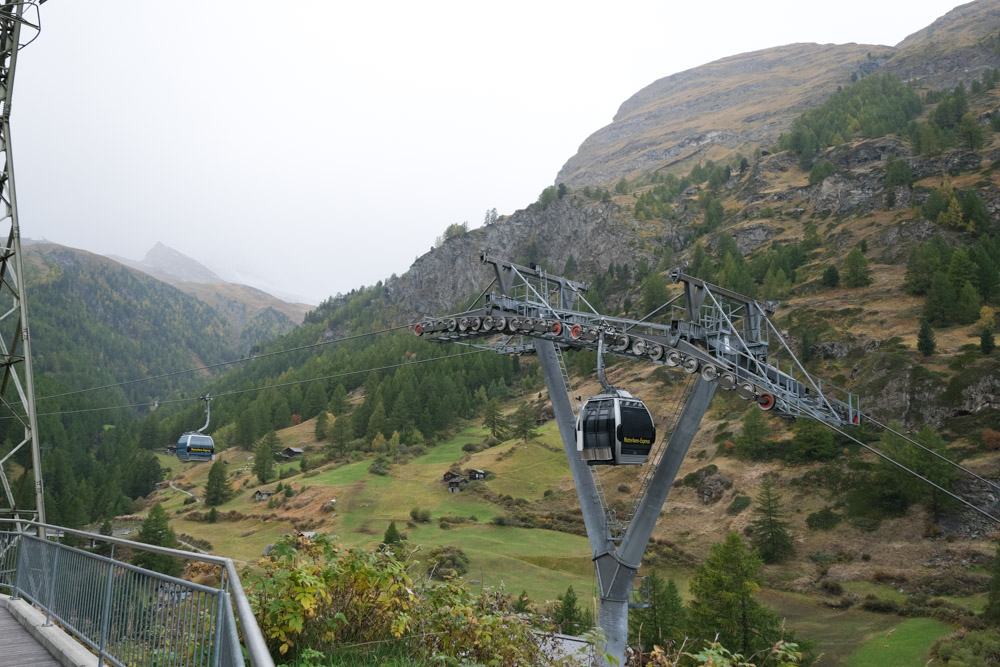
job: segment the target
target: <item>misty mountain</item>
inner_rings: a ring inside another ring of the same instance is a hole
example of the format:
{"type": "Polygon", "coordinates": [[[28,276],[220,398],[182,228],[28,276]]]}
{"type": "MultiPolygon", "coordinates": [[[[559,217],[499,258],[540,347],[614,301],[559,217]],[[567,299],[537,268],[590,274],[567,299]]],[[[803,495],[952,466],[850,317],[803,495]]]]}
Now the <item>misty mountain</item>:
{"type": "Polygon", "coordinates": [[[201,300],[219,312],[230,324],[232,336],[239,349],[247,351],[259,343],[289,332],[302,321],[305,315],[312,307],[302,303],[291,303],[251,286],[228,282],[197,261],[157,241],[141,262],[115,256],[108,256],[116,261],[144,272],[201,300]]]}
{"type": "Polygon", "coordinates": [[[113,255],[108,256],[121,263],[143,271],[159,279],[172,284],[180,282],[209,283],[215,283],[224,282],[222,278],[197,261],[157,241],[140,262],[113,255]]]}

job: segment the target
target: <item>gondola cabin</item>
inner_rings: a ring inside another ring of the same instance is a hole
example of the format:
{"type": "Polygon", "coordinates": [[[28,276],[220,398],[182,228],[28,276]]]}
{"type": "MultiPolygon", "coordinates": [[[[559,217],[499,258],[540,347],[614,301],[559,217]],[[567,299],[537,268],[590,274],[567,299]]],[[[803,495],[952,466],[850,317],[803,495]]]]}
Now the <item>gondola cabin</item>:
{"type": "Polygon", "coordinates": [[[627,392],[618,389],[618,393],[598,395],[589,399],[580,412],[577,422],[577,450],[588,465],[640,465],[645,463],[656,438],[656,430],[650,413],[641,399],[633,397],[627,392]]]}
{"type": "Polygon", "coordinates": [[[210,436],[195,432],[183,434],[178,440],[176,448],[176,454],[178,459],[183,462],[194,461],[210,461],[214,460],[214,441],[210,436]]]}

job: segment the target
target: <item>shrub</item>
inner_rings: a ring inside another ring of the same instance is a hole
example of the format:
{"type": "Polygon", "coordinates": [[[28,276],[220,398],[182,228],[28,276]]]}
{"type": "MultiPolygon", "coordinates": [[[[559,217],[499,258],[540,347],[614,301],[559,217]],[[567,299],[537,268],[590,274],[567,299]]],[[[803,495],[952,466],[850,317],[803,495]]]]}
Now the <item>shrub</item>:
{"type": "Polygon", "coordinates": [[[836,172],[835,166],[828,160],[821,160],[814,165],[810,171],[809,178],[809,184],[814,185],[820,183],[826,178],[836,172]]]}
{"type": "Polygon", "coordinates": [[[893,614],[897,614],[901,611],[898,603],[892,600],[888,600],[879,598],[874,595],[870,594],[865,596],[860,605],[862,609],[876,613],[893,614]]]}
{"type": "Polygon", "coordinates": [[[752,503],[752,498],[748,496],[738,495],[732,501],[726,510],[726,514],[732,516],[736,516],[745,509],[752,503]]]}
{"type": "Polygon", "coordinates": [[[388,459],[384,456],[380,455],[373,460],[368,469],[369,472],[376,475],[383,476],[388,475],[390,463],[388,459]]]}
{"type": "Polygon", "coordinates": [[[434,579],[445,581],[460,577],[468,573],[469,560],[462,549],[456,546],[447,545],[433,548],[428,555],[428,562],[427,573],[434,579]]]}
{"type": "Polygon", "coordinates": [[[1000,449],[1000,432],[990,428],[985,428],[982,433],[981,439],[985,448],[992,451],[1000,449]]]}
{"type": "Polygon", "coordinates": [[[820,588],[826,593],[833,595],[843,595],[843,590],[842,586],[839,582],[829,579],[823,579],[820,583],[820,588]]]}
{"type": "Polygon", "coordinates": [[[810,529],[817,530],[829,530],[833,528],[842,520],[842,516],[834,512],[829,508],[824,508],[819,511],[811,514],[806,519],[806,524],[810,529]]]}
{"type": "Polygon", "coordinates": [[[851,525],[860,530],[867,532],[873,532],[878,529],[880,525],[880,520],[866,517],[852,517],[850,520],[851,525]]]}

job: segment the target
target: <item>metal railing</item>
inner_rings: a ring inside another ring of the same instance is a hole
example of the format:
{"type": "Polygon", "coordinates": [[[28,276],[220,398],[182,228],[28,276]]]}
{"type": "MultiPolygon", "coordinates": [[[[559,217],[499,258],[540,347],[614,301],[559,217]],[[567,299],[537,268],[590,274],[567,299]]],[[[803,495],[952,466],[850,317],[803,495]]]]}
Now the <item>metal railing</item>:
{"type": "Polygon", "coordinates": [[[253,667],[273,667],[273,663],[231,559],[176,550],[26,520],[0,519],[0,591],[28,601],[46,614],[46,626],[54,621],[95,652],[95,664],[107,663],[119,667],[146,666],[195,667],[244,667],[245,655],[253,667]],[[115,551],[125,549],[215,565],[219,584],[214,587],[170,576],[115,559],[115,551]],[[91,551],[60,542],[68,537],[101,546],[91,551]]]}

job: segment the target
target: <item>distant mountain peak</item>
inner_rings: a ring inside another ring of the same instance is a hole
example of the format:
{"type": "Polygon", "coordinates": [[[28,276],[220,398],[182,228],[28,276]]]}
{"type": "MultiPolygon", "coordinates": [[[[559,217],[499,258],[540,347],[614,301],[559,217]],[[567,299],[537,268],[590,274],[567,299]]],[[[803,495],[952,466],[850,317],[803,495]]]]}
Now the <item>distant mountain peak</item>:
{"type": "Polygon", "coordinates": [[[143,260],[139,263],[139,267],[154,275],[164,275],[175,280],[186,282],[205,283],[212,283],[225,282],[221,277],[197,261],[173,249],[158,241],[146,254],[143,260]]]}

